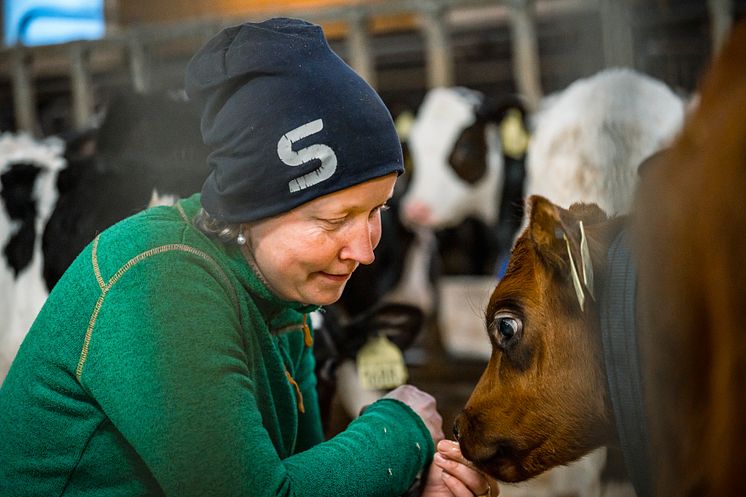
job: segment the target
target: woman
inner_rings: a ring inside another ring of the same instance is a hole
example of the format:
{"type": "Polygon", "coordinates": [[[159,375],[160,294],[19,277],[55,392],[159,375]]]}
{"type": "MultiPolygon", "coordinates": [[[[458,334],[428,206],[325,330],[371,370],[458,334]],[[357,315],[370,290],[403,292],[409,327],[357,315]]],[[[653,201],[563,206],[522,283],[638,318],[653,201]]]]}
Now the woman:
{"type": "Polygon", "coordinates": [[[444,438],[433,398],[411,386],[401,387],[371,406],[340,435],[323,442],[316,395],[309,312],[336,301],[356,266],[372,262],[380,234],[380,215],[402,169],[401,149],[388,112],[374,91],[330,50],[319,27],[298,20],[275,19],[226,29],[207,43],[188,64],[186,85],[190,97],[203,103],[202,134],[211,152],[208,160],[211,170],[201,193],[170,207],[153,208],[122,221],[97,237],[79,256],[54,289],[23,344],[0,393],[0,495],[179,495],[297,495],[301,496],[402,495],[432,460],[423,493],[430,496],[496,494],[485,477],[470,467],[454,443],[443,440],[435,457],[435,444],[444,438]]]}

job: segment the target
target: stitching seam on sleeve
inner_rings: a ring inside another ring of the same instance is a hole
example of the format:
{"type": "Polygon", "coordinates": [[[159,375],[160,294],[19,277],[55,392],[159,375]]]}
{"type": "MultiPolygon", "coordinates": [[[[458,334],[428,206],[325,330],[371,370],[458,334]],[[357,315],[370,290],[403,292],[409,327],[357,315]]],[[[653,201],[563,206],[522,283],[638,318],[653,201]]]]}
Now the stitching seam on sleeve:
{"type": "Polygon", "coordinates": [[[83,368],[87,358],[92,333],[99,311],[108,292],[117,281],[132,267],[143,260],[154,255],[176,250],[186,252],[199,257],[206,261],[216,270],[225,286],[231,289],[231,294],[234,305],[238,311],[238,298],[233,287],[224,271],[211,256],[200,250],[185,244],[169,244],[153,248],[137,255],[124,264],[109,280],[107,284],[103,282],[97,260],[97,249],[99,237],[97,236],[93,243],[92,260],[95,274],[102,291],[94,307],[86,332],[78,364],[76,368],[76,380],[81,381],[83,368]]]}

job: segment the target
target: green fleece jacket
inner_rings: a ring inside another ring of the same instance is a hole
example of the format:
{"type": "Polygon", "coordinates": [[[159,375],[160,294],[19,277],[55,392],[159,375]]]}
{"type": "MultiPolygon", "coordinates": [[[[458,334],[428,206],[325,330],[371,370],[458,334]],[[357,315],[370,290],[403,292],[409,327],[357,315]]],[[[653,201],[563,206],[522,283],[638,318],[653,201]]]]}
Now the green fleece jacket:
{"type": "Polygon", "coordinates": [[[80,254],[50,295],[21,348],[0,391],[0,496],[137,496],[141,495],[202,496],[390,496],[404,494],[419,471],[430,462],[435,448],[423,422],[409,407],[395,400],[378,400],[342,434],[323,442],[316,394],[311,332],[305,325],[310,307],[281,300],[271,294],[236,249],[215,243],[195,229],[189,221],[199,208],[199,194],[170,207],[155,207],[129,218],[106,230],[80,254]]]}

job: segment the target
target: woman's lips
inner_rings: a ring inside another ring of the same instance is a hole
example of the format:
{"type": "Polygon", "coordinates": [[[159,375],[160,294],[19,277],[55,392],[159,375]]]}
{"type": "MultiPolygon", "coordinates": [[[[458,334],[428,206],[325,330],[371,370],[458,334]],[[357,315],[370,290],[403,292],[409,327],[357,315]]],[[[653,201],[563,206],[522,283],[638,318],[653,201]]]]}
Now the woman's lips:
{"type": "Polygon", "coordinates": [[[321,271],[323,272],[318,272],[324,277],[332,281],[341,283],[347,281],[352,273],[338,274],[334,274],[328,273],[321,271]]]}

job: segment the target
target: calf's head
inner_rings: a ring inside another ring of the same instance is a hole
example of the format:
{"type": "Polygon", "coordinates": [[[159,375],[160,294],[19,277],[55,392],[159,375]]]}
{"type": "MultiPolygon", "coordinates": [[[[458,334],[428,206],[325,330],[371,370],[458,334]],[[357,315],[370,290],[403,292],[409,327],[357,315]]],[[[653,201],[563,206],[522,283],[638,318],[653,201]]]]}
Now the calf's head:
{"type": "Polygon", "coordinates": [[[493,351],[488,365],[462,412],[455,421],[454,430],[465,456],[486,472],[503,481],[520,481],[533,477],[554,466],[569,463],[591,450],[608,442],[614,431],[610,405],[607,395],[600,335],[598,331],[598,311],[593,297],[591,269],[598,279],[605,260],[607,242],[615,229],[616,220],[607,221],[604,213],[595,205],[577,204],[565,210],[538,196],[531,196],[528,201],[530,223],[516,242],[506,273],[491,296],[486,312],[486,324],[493,351]],[[594,261],[585,271],[587,282],[583,282],[583,261],[594,261]]]}

